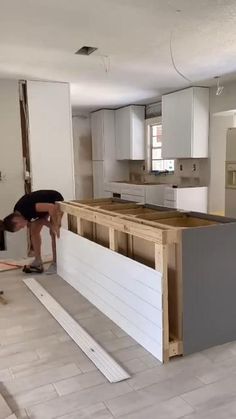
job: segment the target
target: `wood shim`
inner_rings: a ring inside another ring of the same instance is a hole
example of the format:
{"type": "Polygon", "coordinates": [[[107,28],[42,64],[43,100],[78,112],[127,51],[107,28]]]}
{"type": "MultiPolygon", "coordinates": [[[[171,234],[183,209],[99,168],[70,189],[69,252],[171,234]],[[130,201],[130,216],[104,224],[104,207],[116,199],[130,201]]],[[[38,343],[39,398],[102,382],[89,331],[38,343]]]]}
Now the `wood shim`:
{"type": "Polygon", "coordinates": [[[49,293],[33,278],[28,278],[23,281],[26,285],[45,307],[64,329],[74,341],[82,350],[108,380],[113,383],[128,379],[130,376],[106,351],[85,331],[49,293]]]}

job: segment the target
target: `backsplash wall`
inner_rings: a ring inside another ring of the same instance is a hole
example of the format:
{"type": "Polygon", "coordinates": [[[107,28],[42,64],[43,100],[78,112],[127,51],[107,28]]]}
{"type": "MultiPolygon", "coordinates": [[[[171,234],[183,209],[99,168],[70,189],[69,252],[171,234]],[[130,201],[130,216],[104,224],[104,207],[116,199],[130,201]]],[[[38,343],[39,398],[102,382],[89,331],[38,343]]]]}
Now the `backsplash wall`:
{"type": "Polygon", "coordinates": [[[205,186],[209,184],[209,159],[180,159],[175,161],[175,170],[174,174],[163,174],[155,175],[150,173],[146,171],[145,161],[129,161],[130,173],[130,181],[141,181],[158,183],[175,184],[179,186],[205,186]]]}

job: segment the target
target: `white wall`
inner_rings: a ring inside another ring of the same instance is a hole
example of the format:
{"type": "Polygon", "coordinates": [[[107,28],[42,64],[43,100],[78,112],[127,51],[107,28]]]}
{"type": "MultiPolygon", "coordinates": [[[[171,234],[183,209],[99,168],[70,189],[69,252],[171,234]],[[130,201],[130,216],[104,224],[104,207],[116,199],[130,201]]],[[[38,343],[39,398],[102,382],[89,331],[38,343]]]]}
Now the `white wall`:
{"type": "Polygon", "coordinates": [[[210,178],[209,189],[208,202],[209,212],[216,213],[223,213],[225,206],[225,167],[226,145],[226,136],[228,128],[234,126],[234,116],[232,115],[225,116],[215,115],[210,115],[210,133],[209,142],[210,164],[210,178]]]}
{"type": "Polygon", "coordinates": [[[210,121],[209,144],[210,168],[209,200],[208,204],[210,213],[218,212],[220,213],[224,212],[225,202],[225,163],[226,141],[226,133],[228,128],[235,126],[235,118],[233,110],[236,110],[236,82],[232,82],[224,85],[223,95],[219,96],[216,96],[216,88],[215,86],[210,89],[210,121]],[[226,112],[231,111],[231,114],[226,112]]]}
{"type": "MultiPolygon", "coordinates": [[[[23,161],[21,131],[18,81],[0,80],[0,170],[4,178],[0,183],[0,217],[1,219],[13,211],[14,204],[24,193],[23,166],[23,161]]],[[[27,248],[25,231],[17,233],[7,233],[7,252],[0,252],[0,259],[7,258],[14,258],[26,256],[27,248]]]]}
{"type": "Polygon", "coordinates": [[[88,115],[82,116],[73,116],[72,120],[73,132],[74,156],[75,178],[75,198],[79,200],[84,199],[88,199],[93,197],[93,181],[92,158],[92,145],[91,132],[90,119],[88,115]]]}

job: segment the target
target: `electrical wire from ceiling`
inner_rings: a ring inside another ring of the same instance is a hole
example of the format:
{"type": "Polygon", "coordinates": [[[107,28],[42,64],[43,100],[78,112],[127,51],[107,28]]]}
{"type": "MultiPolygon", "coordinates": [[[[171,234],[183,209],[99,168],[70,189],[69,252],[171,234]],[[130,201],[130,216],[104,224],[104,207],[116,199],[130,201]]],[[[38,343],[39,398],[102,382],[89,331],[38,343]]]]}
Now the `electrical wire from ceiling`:
{"type": "Polygon", "coordinates": [[[186,81],[191,84],[193,83],[192,80],[191,80],[186,76],[177,68],[174,57],[173,50],[173,30],[170,35],[170,53],[172,64],[174,68],[178,75],[182,77],[186,81]]]}
{"type": "Polygon", "coordinates": [[[105,72],[108,73],[110,72],[110,57],[106,55],[100,55],[100,56],[102,60],[102,62],[104,66],[105,72]]]}

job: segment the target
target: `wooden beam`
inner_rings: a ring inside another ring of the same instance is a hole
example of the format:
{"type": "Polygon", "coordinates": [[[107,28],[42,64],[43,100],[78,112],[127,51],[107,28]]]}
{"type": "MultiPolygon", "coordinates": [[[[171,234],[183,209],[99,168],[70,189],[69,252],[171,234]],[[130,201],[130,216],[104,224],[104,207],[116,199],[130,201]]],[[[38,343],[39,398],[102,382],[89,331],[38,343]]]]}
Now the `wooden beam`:
{"type": "Polygon", "coordinates": [[[168,302],[168,245],[163,245],[155,244],[155,269],[162,273],[162,291],[163,313],[163,359],[164,363],[169,362],[169,325],[168,302]]]}
{"type": "Polygon", "coordinates": [[[34,278],[28,278],[24,280],[25,284],[46,308],[75,342],[90,359],[108,380],[113,383],[125,380],[131,376],[108,354],[69,314],[34,278]]]}
{"type": "MultiPolygon", "coordinates": [[[[79,211],[83,210],[82,209],[90,211],[97,212],[97,213],[111,216],[115,216],[127,220],[133,219],[134,220],[133,216],[129,217],[129,214],[122,215],[119,211],[115,212],[110,211],[97,207],[85,205],[74,205],[69,202],[62,202],[60,203],[62,211],[64,207],[64,212],[68,212],[69,213],[68,209],[74,207],[72,208],[76,208],[79,211]],[[67,205],[67,209],[66,211],[66,207],[67,205]]],[[[141,219],[142,218],[135,218],[135,222],[140,224],[144,224],[148,226],[153,226],[151,227],[159,228],[162,230],[177,230],[177,227],[163,224],[161,220],[160,220],[159,224],[156,220],[155,222],[141,219]]],[[[78,217],[80,214],[77,212],[78,217]]],[[[73,214],[76,214],[74,211],[73,214]]]]}
{"type": "Polygon", "coordinates": [[[118,235],[117,231],[113,228],[109,228],[109,245],[110,249],[114,251],[118,251],[118,235]]]}
{"type": "Polygon", "coordinates": [[[133,236],[128,234],[127,237],[127,252],[128,258],[129,256],[132,260],[134,257],[134,249],[133,240],[133,236]]]}
{"type": "Polygon", "coordinates": [[[183,355],[183,343],[182,341],[174,340],[169,343],[169,357],[171,357],[183,355]]]}
{"type": "Polygon", "coordinates": [[[81,235],[82,237],[83,235],[83,219],[82,221],[81,217],[77,217],[77,234],[81,235]]]}
{"type": "Polygon", "coordinates": [[[72,215],[75,215],[92,222],[103,225],[109,228],[111,227],[118,231],[121,231],[125,233],[134,235],[156,243],[164,243],[165,239],[163,235],[164,231],[158,228],[154,228],[141,222],[136,223],[136,219],[128,219],[121,217],[116,217],[110,214],[103,214],[96,211],[91,211],[91,209],[83,208],[76,208],[66,203],[61,203],[61,208],[66,212],[72,215]]]}

